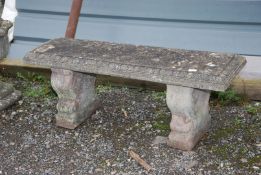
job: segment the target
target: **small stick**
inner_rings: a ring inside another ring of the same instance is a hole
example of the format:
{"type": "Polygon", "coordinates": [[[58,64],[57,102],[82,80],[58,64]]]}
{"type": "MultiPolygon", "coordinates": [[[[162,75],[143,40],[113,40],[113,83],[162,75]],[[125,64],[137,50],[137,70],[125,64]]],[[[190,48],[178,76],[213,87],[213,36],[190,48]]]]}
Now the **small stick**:
{"type": "Polygon", "coordinates": [[[122,112],[124,113],[125,118],[128,118],[128,115],[126,110],[122,108],[122,112]]]}
{"type": "Polygon", "coordinates": [[[152,167],[139,156],[138,154],[131,150],[129,150],[129,153],[130,157],[137,161],[141,166],[149,172],[151,169],[152,171],[152,167]]]}

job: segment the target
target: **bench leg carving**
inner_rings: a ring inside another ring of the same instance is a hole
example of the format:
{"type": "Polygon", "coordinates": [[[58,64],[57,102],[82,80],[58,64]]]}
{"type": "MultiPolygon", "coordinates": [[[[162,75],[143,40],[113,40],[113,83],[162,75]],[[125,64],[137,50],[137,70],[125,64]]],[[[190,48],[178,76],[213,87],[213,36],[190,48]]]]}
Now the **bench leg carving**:
{"type": "Polygon", "coordinates": [[[192,150],[192,149],[200,139],[202,136],[208,129],[210,125],[209,102],[210,92],[208,91],[179,86],[167,85],[167,104],[172,114],[172,119],[170,125],[171,130],[168,141],[168,145],[173,147],[184,150],[192,150]]]}
{"type": "Polygon", "coordinates": [[[51,82],[53,88],[58,95],[59,99],[57,106],[58,113],[56,116],[56,125],[59,126],[71,129],[76,128],[80,124],[96,110],[99,105],[99,102],[96,98],[95,87],[95,83],[96,77],[92,75],[61,69],[52,69],[51,82]]]}

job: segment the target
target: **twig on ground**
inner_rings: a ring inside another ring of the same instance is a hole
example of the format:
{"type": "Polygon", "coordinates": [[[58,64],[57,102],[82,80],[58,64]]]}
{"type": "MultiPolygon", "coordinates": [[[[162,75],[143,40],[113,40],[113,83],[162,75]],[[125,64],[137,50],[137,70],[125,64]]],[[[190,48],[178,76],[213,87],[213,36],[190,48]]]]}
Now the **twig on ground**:
{"type": "Polygon", "coordinates": [[[128,115],[126,110],[122,108],[123,109],[121,109],[124,114],[125,118],[128,118],[128,115]]]}
{"type": "Polygon", "coordinates": [[[148,172],[152,170],[152,167],[139,156],[138,154],[131,150],[129,150],[129,153],[130,157],[137,161],[144,169],[148,171],[148,172]]]}

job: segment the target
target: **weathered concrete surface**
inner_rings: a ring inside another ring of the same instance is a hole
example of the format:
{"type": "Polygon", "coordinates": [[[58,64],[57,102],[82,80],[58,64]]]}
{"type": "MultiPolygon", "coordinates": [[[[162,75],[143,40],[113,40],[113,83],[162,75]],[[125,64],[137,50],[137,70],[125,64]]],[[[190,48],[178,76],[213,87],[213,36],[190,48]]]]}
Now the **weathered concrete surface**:
{"type": "Polygon", "coordinates": [[[171,132],[169,135],[169,139],[168,144],[173,147],[184,150],[191,150],[196,144],[209,127],[210,125],[209,104],[210,91],[196,89],[184,87],[179,86],[167,85],[167,104],[172,114],[172,119],[170,124],[171,132]]]}
{"type": "Polygon", "coordinates": [[[16,90],[15,91],[13,87],[12,86],[12,85],[5,83],[0,81],[0,111],[10,106],[20,99],[21,95],[21,92],[16,90]]]}
{"type": "Polygon", "coordinates": [[[0,59],[5,58],[7,56],[9,49],[10,44],[8,38],[8,34],[7,36],[8,30],[12,27],[12,23],[9,21],[0,19],[0,59]]]}
{"type": "Polygon", "coordinates": [[[77,72],[69,71],[71,70],[56,69],[52,69],[52,73],[51,80],[52,86],[58,95],[59,99],[57,106],[58,113],[56,116],[56,124],[59,126],[71,129],[76,128],[80,124],[97,109],[99,103],[96,99],[95,88],[95,81],[96,77],[95,76],[77,72]]]}
{"type": "Polygon", "coordinates": [[[86,41],[60,38],[48,42],[30,52],[25,56],[24,61],[30,64],[42,65],[46,67],[66,69],[75,71],[115,76],[119,77],[142,80],[162,83],[165,84],[186,86],[194,88],[214,90],[219,91],[223,91],[229,86],[231,81],[237,74],[245,64],[245,58],[240,56],[231,54],[215,53],[199,51],[190,51],[178,49],[172,49],[152,47],[110,43],[97,41],[86,41]]]}

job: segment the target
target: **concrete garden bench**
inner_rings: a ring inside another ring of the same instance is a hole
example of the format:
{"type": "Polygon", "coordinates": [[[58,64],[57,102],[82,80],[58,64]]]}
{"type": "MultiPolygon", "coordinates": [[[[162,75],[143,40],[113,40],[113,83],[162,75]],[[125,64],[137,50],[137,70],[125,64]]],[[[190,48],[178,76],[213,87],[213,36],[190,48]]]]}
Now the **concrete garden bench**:
{"type": "Polygon", "coordinates": [[[118,77],[162,83],[167,85],[167,104],[172,114],[171,127],[168,144],[173,147],[185,150],[191,150],[208,128],[210,124],[209,103],[210,91],[225,91],[229,86],[231,81],[239,72],[246,62],[244,58],[238,55],[197,51],[192,51],[177,49],[171,49],[155,47],[141,46],[94,41],[88,41],[60,38],[45,43],[27,54],[24,59],[25,63],[40,65],[51,68],[52,72],[51,80],[53,88],[58,93],[59,101],[57,105],[58,113],[56,116],[56,122],[58,126],[73,129],[85,120],[95,109],[97,105],[95,91],[95,84],[96,74],[108,75],[118,77]]]}

